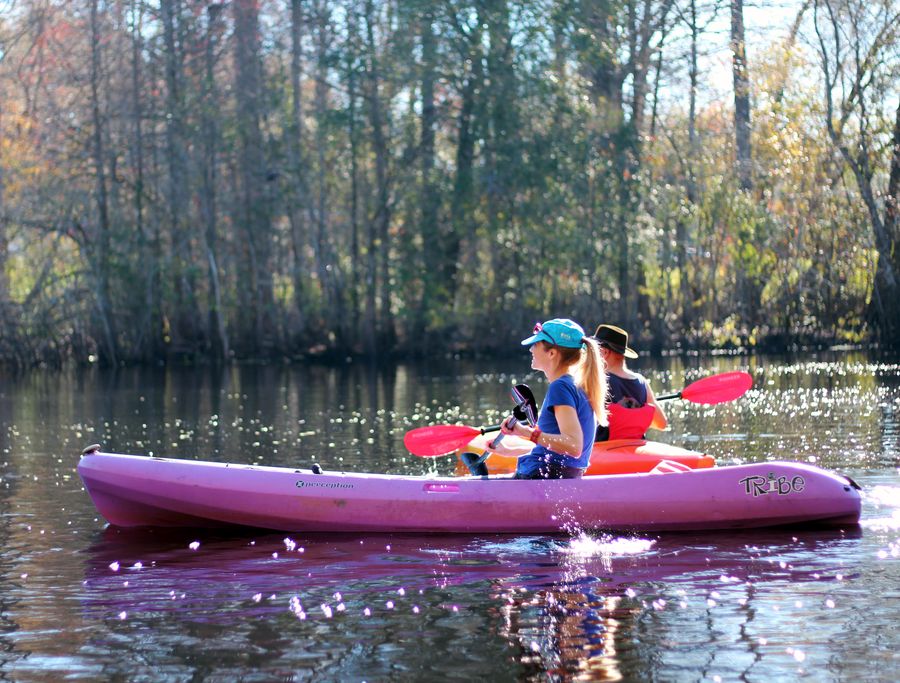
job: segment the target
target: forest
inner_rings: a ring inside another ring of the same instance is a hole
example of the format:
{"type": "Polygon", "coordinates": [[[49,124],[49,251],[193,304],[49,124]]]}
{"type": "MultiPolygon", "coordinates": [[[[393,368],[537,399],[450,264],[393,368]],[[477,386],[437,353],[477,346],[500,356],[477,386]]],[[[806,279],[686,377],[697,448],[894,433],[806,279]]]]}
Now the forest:
{"type": "Polygon", "coordinates": [[[590,330],[601,321],[621,325],[648,351],[687,349],[785,349],[798,344],[869,344],[895,348],[900,330],[900,4],[897,0],[806,0],[754,8],[772,15],[773,26],[749,45],[743,0],[233,0],[0,0],[0,363],[16,366],[364,357],[510,352],[538,320],[571,316],[590,330]]]}

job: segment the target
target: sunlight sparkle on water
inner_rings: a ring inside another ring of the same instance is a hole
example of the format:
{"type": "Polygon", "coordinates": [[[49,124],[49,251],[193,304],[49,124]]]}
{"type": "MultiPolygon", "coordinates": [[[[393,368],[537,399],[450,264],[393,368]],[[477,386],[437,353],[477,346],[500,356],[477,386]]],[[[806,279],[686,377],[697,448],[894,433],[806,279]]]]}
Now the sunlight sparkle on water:
{"type": "Polygon", "coordinates": [[[289,602],[289,606],[292,613],[294,613],[297,618],[301,620],[306,620],[306,614],[298,597],[296,596],[292,596],[289,602]]]}
{"type": "Polygon", "coordinates": [[[582,533],[576,537],[572,538],[562,552],[572,556],[584,558],[607,555],[621,556],[626,555],[637,555],[648,551],[656,544],[655,540],[622,537],[618,538],[604,537],[597,539],[582,533]]]}
{"type": "Polygon", "coordinates": [[[880,559],[886,559],[890,557],[900,557],[900,543],[889,543],[888,549],[883,549],[878,551],[876,555],[880,559]]]}
{"type": "Polygon", "coordinates": [[[787,653],[792,655],[794,659],[798,662],[804,661],[806,657],[805,653],[800,650],[797,650],[792,648],[788,648],[787,653]]]}

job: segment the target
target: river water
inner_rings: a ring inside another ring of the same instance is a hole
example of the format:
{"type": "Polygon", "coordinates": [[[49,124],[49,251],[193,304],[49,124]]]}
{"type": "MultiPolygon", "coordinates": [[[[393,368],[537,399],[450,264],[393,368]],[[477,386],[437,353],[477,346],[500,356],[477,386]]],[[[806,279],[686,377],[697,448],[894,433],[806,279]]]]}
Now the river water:
{"type": "Polygon", "coordinates": [[[754,388],[740,400],[716,406],[669,402],[671,429],[655,438],[710,453],[723,465],[776,458],[797,460],[848,473],[864,488],[861,526],[827,531],[783,530],[737,533],[540,536],[408,536],[132,531],[111,528],[99,517],[74,470],[83,447],[98,442],[108,451],[302,467],[318,462],[326,469],[417,474],[454,472],[453,459],[420,459],[405,452],[401,437],[412,427],[441,423],[492,424],[510,408],[509,387],[524,380],[542,397],[545,383],[529,371],[527,354],[501,361],[451,361],[389,367],[243,366],[226,368],[45,372],[2,378],[0,399],[0,680],[299,681],[459,680],[894,681],[900,678],[900,418],[900,363],[848,351],[784,358],[732,356],[644,359],[636,365],[662,394],[715,372],[746,368],[754,375],[754,388]]]}

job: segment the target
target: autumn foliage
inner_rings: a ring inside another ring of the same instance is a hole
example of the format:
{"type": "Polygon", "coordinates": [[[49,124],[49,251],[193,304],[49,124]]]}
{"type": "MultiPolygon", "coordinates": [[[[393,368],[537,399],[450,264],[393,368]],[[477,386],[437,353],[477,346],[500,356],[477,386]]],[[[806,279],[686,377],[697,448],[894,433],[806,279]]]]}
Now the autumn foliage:
{"type": "Polygon", "coordinates": [[[798,7],[797,20],[746,52],[750,89],[750,165],[736,166],[734,91],[714,78],[716,59],[731,60],[728,44],[712,50],[719,8],[686,0],[597,3],[588,0],[443,2],[420,0],[235,0],[230,3],[30,0],[0,17],[0,360],[20,365],[95,360],[106,363],[166,360],[506,351],[536,319],[568,315],[589,327],[609,321],[627,327],[645,348],[784,347],[797,343],[895,342],[900,322],[898,223],[900,172],[896,3],[820,0],[798,7]]]}

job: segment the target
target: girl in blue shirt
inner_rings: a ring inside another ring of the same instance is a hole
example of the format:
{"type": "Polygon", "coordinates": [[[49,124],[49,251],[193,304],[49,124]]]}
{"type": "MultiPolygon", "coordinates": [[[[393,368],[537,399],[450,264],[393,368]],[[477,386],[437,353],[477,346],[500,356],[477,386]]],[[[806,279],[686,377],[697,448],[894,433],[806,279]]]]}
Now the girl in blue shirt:
{"type": "Polygon", "coordinates": [[[505,434],[512,434],[532,441],[535,445],[531,452],[519,458],[515,479],[579,478],[589,463],[597,424],[607,425],[606,410],[607,383],[604,363],[596,340],[586,336],[579,324],[567,319],[553,319],[535,326],[533,334],[521,343],[530,347],[532,358],[532,368],[543,372],[550,383],[535,427],[506,420],[500,430],[505,434]]]}

